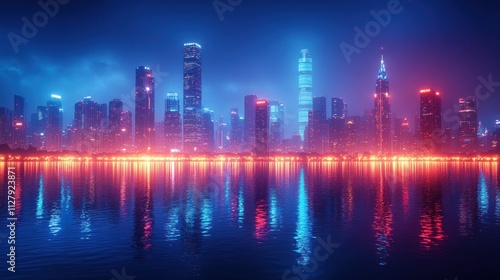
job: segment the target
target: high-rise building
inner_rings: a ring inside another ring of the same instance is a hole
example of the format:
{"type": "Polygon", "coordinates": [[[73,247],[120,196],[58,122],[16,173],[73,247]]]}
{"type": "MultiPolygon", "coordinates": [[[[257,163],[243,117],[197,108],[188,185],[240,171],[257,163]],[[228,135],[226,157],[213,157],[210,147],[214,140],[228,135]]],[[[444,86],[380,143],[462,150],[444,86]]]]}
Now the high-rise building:
{"type": "Polygon", "coordinates": [[[61,151],[62,147],[62,139],[63,117],[63,111],[61,97],[60,95],[52,94],[50,99],[47,103],[47,116],[46,139],[46,151],[61,151]]]}
{"type": "Polygon", "coordinates": [[[307,130],[307,137],[306,146],[308,151],[318,153],[323,153],[327,152],[328,148],[328,142],[329,134],[328,136],[327,113],[327,104],[326,97],[323,96],[319,97],[313,97],[313,110],[309,112],[309,118],[307,130]]]}
{"type": "Polygon", "coordinates": [[[477,149],[477,137],[478,129],[477,106],[477,102],[475,98],[471,97],[466,99],[460,98],[459,101],[459,124],[458,139],[460,151],[467,152],[475,152],[477,149]]]}
{"type": "Polygon", "coordinates": [[[109,102],[109,115],[108,122],[107,137],[107,141],[108,151],[114,151],[121,148],[120,147],[122,143],[119,142],[120,138],[121,130],[120,132],[121,126],[121,114],[123,111],[123,102],[118,99],[114,99],[109,102]]]}
{"type": "Polygon", "coordinates": [[[391,128],[391,114],[389,85],[389,81],[387,75],[383,57],[382,55],[379,72],[376,82],[376,87],[374,97],[374,106],[375,128],[377,148],[377,152],[382,153],[390,153],[392,150],[392,145],[391,141],[392,137],[391,128]]]}
{"type": "Polygon", "coordinates": [[[420,141],[421,147],[424,151],[437,152],[441,150],[442,142],[440,137],[442,133],[441,108],[441,94],[431,89],[424,89],[420,91],[420,141]]]}
{"type": "Polygon", "coordinates": [[[215,131],[213,117],[214,113],[213,110],[207,109],[209,108],[204,108],[203,111],[202,115],[201,132],[201,151],[210,153],[214,151],[215,143],[215,131]]]}
{"type": "Polygon", "coordinates": [[[266,100],[257,100],[255,104],[255,150],[257,154],[263,154],[268,153],[269,129],[269,102],[266,100]]]}
{"type": "Polygon", "coordinates": [[[36,118],[36,128],[35,133],[36,131],[35,140],[35,147],[38,149],[42,150],[46,150],[46,140],[47,118],[47,107],[45,106],[39,106],[37,107],[36,118]]]}
{"type": "Polygon", "coordinates": [[[332,116],[330,120],[329,135],[329,149],[331,152],[338,153],[345,152],[346,146],[346,110],[346,105],[342,98],[337,97],[333,97],[331,101],[332,111],[332,116]]]}
{"type": "Polygon", "coordinates": [[[224,121],[222,116],[220,116],[215,135],[215,142],[216,150],[219,151],[224,151],[228,149],[227,144],[228,143],[227,138],[227,133],[226,128],[227,130],[227,125],[224,121]]]}
{"type": "Polygon", "coordinates": [[[312,60],[310,51],[307,49],[301,49],[301,55],[298,62],[299,80],[299,110],[298,115],[299,129],[299,133],[303,141],[304,139],[304,132],[308,124],[308,115],[312,108],[312,103],[313,99],[312,92],[312,60]]]}
{"type": "Polygon", "coordinates": [[[243,120],[239,115],[238,108],[232,106],[231,111],[231,123],[230,142],[231,150],[235,152],[237,152],[241,151],[241,145],[243,142],[243,120]]]}
{"type": "Polygon", "coordinates": [[[102,106],[95,101],[92,100],[91,96],[86,96],[82,101],[78,101],[75,105],[74,125],[73,127],[75,131],[74,140],[74,146],[77,151],[93,153],[101,152],[103,141],[101,132],[101,128],[103,121],[103,117],[102,106]]]}
{"type": "Polygon", "coordinates": [[[10,137],[11,121],[9,109],[5,107],[0,107],[0,144],[10,144],[10,137]]]}
{"type": "Polygon", "coordinates": [[[185,152],[192,152],[201,148],[202,142],[202,114],[201,110],[202,106],[202,65],[201,46],[196,43],[186,43],[184,46],[184,55],[183,68],[184,82],[183,117],[183,139],[184,144],[183,148],[185,152]]]}
{"type": "Polygon", "coordinates": [[[244,141],[246,145],[246,150],[253,150],[255,143],[255,112],[257,99],[257,95],[246,95],[244,99],[245,106],[244,111],[244,141]]]}
{"type": "Polygon", "coordinates": [[[135,103],[135,145],[137,150],[143,152],[152,150],[155,146],[155,123],[154,119],[155,113],[155,80],[151,69],[147,67],[141,66],[136,69],[136,80],[135,103]]]}
{"type": "Polygon", "coordinates": [[[182,148],[182,125],[181,120],[180,105],[179,94],[176,92],[168,92],[165,102],[164,130],[166,141],[166,152],[180,152],[182,148]]]}
{"type": "Polygon", "coordinates": [[[132,137],[132,127],[133,129],[132,120],[132,112],[127,110],[126,111],[122,111],[120,117],[120,135],[118,143],[121,151],[127,151],[131,150],[133,146],[132,137]]]}
{"type": "Polygon", "coordinates": [[[14,107],[12,127],[12,148],[26,148],[26,136],[27,128],[26,121],[24,116],[25,110],[25,101],[24,97],[18,95],[14,95],[14,107]]]}
{"type": "Polygon", "coordinates": [[[269,144],[270,150],[275,150],[279,149],[284,138],[284,105],[276,100],[270,101],[269,105],[270,125],[270,142],[269,144]]]}

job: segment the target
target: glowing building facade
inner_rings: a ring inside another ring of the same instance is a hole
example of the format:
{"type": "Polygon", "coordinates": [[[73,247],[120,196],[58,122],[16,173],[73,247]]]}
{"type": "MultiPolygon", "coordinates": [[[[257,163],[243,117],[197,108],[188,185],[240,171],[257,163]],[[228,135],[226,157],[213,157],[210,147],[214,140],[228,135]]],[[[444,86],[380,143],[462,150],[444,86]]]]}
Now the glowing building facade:
{"type": "Polygon", "coordinates": [[[442,131],[441,110],[441,94],[431,89],[420,90],[420,142],[422,149],[427,151],[434,152],[441,150],[441,143],[440,136],[442,131]]]}
{"type": "Polygon", "coordinates": [[[382,153],[390,153],[392,150],[392,145],[391,138],[392,140],[391,125],[391,109],[389,83],[383,57],[382,55],[379,72],[376,82],[376,87],[374,97],[374,107],[375,127],[375,131],[377,152],[382,153]]]}
{"type": "Polygon", "coordinates": [[[313,99],[312,92],[312,60],[310,51],[307,49],[301,49],[301,55],[298,62],[299,80],[299,109],[298,114],[299,130],[299,134],[304,141],[304,133],[306,128],[308,124],[308,115],[312,108],[313,99]]]}
{"type": "Polygon", "coordinates": [[[137,150],[142,152],[149,151],[155,147],[155,123],[154,119],[155,111],[155,80],[151,69],[147,67],[141,66],[136,69],[136,80],[135,103],[135,145],[137,150]]]}
{"type": "Polygon", "coordinates": [[[185,43],[184,48],[183,75],[183,147],[184,151],[189,153],[200,149],[202,142],[202,67],[201,46],[196,43],[185,43]]]}

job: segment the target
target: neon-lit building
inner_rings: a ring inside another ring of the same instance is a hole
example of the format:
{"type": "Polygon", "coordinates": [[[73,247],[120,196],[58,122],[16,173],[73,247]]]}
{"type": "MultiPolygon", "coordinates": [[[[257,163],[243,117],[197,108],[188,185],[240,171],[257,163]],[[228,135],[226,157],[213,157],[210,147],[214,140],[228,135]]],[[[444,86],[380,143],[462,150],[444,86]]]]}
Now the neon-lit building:
{"type": "Polygon", "coordinates": [[[152,150],[155,146],[155,122],[154,118],[155,112],[155,80],[151,69],[147,67],[141,66],[136,69],[136,80],[135,103],[135,145],[137,150],[143,152],[152,150]]]}
{"type": "Polygon", "coordinates": [[[61,151],[62,147],[62,139],[63,117],[63,111],[61,99],[61,95],[52,94],[50,99],[47,103],[47,113],[46,141],[46,151],[61,151]]]}
{"type": "Polygon", "coordinates": [[[239,115],[239,113],[238,108],[232,106],[231,111],[231,120],[230,141],[230,145],[232,150],[236,152],[240,151],[240,146],[243,142],[243,126],[244,120],[239,115]]]}
{"type": "Polygon", "coordinates": [[[329,129],[329,149],[331,152],[338,153],[345,152],[347,142],[346,141],[346,123],[347,107],[342,98],[336,97],[331,98],[331,104],[332,116],[330,120],[329,129]]]}
{"type": "Polygon", "coordinates": [[[253,149],[255,142],[255,108],[257,100],[257,95],[246,95],[244,99],[245,108],[244,115],[244,141],[246,145],[247,150],[253,149]]]}
{"type": "Polygon", "coordinates": [[[274,100],[269,102],[270,128],[270,134],[269,145],[271,150],[275,150],[279,148],[284,138],[284,105],[276,100],[274,100]]]}
{"type": "Polygon", "coordinates": [[[460,151],[465,152],[474,152],[477,150],[478,138],[478,129],[477,106],[477,102],[474,97],[470,97],[466,99],[462,98],[459,99],[459,124],[458,137],[459,147],[460,151]]]}
{"type": "Polygon", "coordinates": [[[389,83],[383,57],[382,55],[379,72],[376,82],[376,87],[374,97],[374,108],[376,144],[377,152],[382,153],[390,153],[392,150],[392,145],[391,138],[392,140],[391,125],[391,111],[390,100],[389,83]]]}
{"type": "Polygon", "coordinates": [[[165,138],[166,144],[166,152],[178,152],[182,150],[182,125],[180,109],[180,105],[179,94],[176,92],[168,92],[166,97],[165,104],[164,127],[165,138]]]}
{"type": "Polygon", "coordinates": [[[441,150],[442,140],[440,136],[442,135],[441,106],[441,94],[431,89],[420,90],[420,142],[422,149],[431,152],[436,152],[441,150]]]}
{"type": "Polygon", "coordinates": [[[268,152],[269,128],[269,102],[266,100],[257,100],[255,104],[255,149],[256,153],[263,154],[268,152]]]}
{"type": "Polygon", "coordinates": [[[185,152],[193,152],[199,150],[202,144],[202,60],[201,46],[195,43],[185,43],[184,48],[183,75],[183,148],[185,152]]]}
{"type": "Polygon", "coordinates": [[[26,123],[24,115],[25,109],[25,98],[19,95],[14,95],[14,109],[13,113],[12,132],[12,148],[26,148],[26,131],[27,133],[26,123]]]}
{"type": "Polygon", "coordinates": [[[313,99],[312,90],[312,60],[310,51],[307,49],[301,49],[301,55],[298,62],[299,80],[299,109],[298,114],[299,130],[299,134],[304,142],[304,133],[306,128],[308,124],[308,115],[312,108],[313,99]]]}

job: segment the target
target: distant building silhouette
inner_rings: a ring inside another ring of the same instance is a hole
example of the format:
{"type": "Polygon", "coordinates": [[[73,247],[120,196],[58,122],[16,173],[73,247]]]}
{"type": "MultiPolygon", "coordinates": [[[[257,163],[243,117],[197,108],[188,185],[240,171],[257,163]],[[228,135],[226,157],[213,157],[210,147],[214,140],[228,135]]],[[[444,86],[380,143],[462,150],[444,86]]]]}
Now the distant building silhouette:
{"type": "Polygon", "coordinates": [[[155,119],[154,121],[155,113],[155,80],[151,69],[145,66],[141,66],[136,69],[136,79],[135,102],[135,144],[137,151],[144,152],[154,149],[155,145],[155,119]]]}

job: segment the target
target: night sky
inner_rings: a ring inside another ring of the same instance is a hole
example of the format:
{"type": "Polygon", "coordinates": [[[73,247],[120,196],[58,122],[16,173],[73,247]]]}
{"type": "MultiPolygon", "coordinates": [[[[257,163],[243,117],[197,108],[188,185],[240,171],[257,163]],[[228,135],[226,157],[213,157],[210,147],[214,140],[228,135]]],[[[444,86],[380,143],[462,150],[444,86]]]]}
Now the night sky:
{"type": "MultiPolygon", "coordinates": [[[[402,13],[392,15],[390,23],[348,62],[339,46],[343,41],[354,46],[355,27],[365,28],[366,24],[374,19],[369,11],[385,9],[390,1],[360,1],[268,0],[264,1],[244,0],[231,11],[225,12],[221,20],[211,0],[153,1],[93,1],[73,0],[66,4],[25,44],[20,44],[17,55],[8,38],[9,31],[21,35],[22,17],[27,17],[31,22],[34,13],[41,10],[36,1],[2,1],[0,5],[0,78],[1,106],[13,107],[13,94],[25,96],[28,103],[28,114],[34,112],[37,105],[45,105],[51,93],[62,94],[65,125],[72,122],[74,103],[90,94],[98,103],[107,103],[114,98],[121,98],[133,112],[133,95],[135,83],[135,68],[141,65],[150,66],[156,73],[156,113],[157,121],[163,118],[166,91],[182,92],[182,69],[183,43],[196,42],[202,45],[203,57],[203,106],[215,110],[216,119],[221,114],[228,120],[231,106],[237,106],[243,115],[243,95],[253,93],[262,98],[279,100],[287,106],[286,136],[297,131],[298,85],[297,61],[302,47],[311,49],[313,60],[313,96],[342,96],[349,105],[349,115],[362,114],[365,108],[373,109],[373,94],[379,65],[382,45],[391,88],[393,112],[400,116],[409,116],[412,121],[418,109],[419,89],[430,87],[443,93],[443,113],[452,109],[458,98],[473,95],[479,83],[478,76],[500,82],[500,5],[499,1],[431,0],[401,0],[402,13]]],[[[479,102],[479,118],[487,126],[492,127],[495,115],[500,115],[500,85],[487,100],[479,102]]],[[[219,0],[224,3],[238,0],[219,0]]]]}

